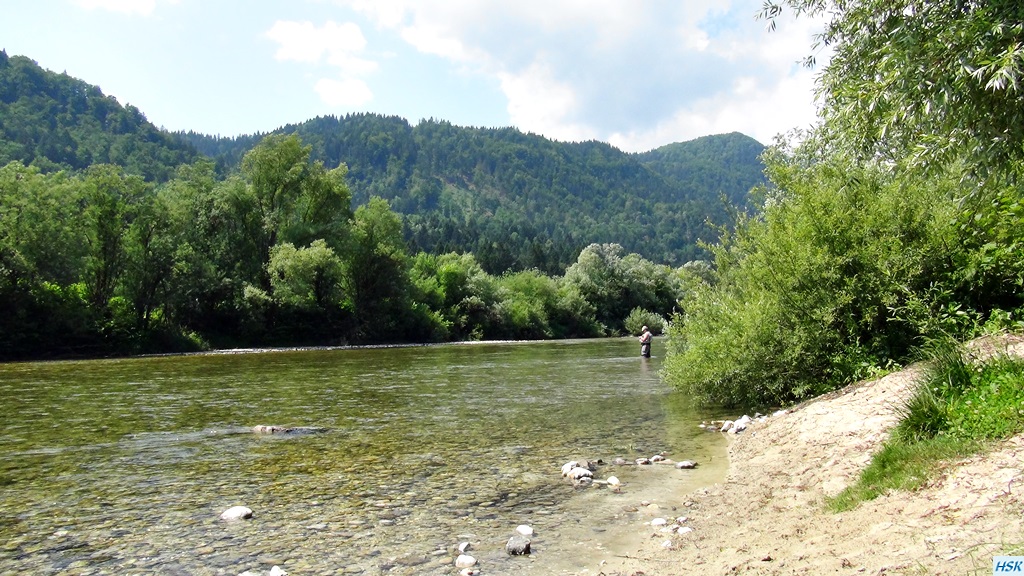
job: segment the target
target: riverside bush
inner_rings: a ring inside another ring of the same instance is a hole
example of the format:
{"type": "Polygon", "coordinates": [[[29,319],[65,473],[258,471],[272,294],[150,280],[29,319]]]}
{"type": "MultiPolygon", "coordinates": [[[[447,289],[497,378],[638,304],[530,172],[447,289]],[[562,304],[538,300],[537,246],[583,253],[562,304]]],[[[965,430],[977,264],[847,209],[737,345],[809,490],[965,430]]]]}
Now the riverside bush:
{"type": "Polygon", "coordinates": [[[719,244],[708,248],[714,254],[715,278],[688,291],[671,329],[672,343],[666,369],[668,380],[708,404],[743,405],[779,405],[801,400],[867,376],[874,369],[904,360],[919,341],[923,319],[930,317],[927,288],[936,284],[948,269],[947,247],[953,244],[956,216],[955,183],[947,179],[913,183],[903,182],[884,166],[857,166],[834,159],[808,165],[776,150],[765,158],[773,188],[765,191],[767,199],[762,214],[740,219],[733,234],[724,234],[719,244]],[[926,302],[915,309],[910,303],[926,302]]]}

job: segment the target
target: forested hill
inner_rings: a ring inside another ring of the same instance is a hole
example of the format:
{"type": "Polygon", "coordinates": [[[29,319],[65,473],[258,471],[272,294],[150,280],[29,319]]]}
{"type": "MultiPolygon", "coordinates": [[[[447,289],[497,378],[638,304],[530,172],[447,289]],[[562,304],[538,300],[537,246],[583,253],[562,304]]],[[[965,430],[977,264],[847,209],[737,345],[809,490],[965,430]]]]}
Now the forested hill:
{"type": "Polygon", "coordinates": [[[724,194],[730,203],[737,206],[746,206],[749,200],[748,193],[753,184],[764,182],[764,167],[759,158],[765,147],[754,139],[734,131],[729,134],[702,137],[691,141],[671,144],[638,155],[639,160],[647,167],[673,182],[682,190],[712,192],[717,190],[724,194]]]}
{"type": "Polygon", "coordinates": [[[0,167],[14,161],[35,165],[46,171],[62,169],[82,170],[93,164],[109,163],[123,166],[128,172],[142,176],[151,181],[164,181],[171,177],[179,164],[193,162],[199,155],[192,147],[177,137],[159,129],[149,122],[140,110],[132,106],[123,106],[113,97],[104,95],[99,88],[65,74],[57,74],[43,69],[25,56],[10,56],[0,50],[0,167]]]}
{"type": "MultiPolygon", "coordinates": [[[[759,156],[763,146],[752,138],[734,133],[670,145],[645,154],[628,154],[601,142],[562,143],[511,128],[494,129],[458,127],[447,122],[428,120],[413,126],[402,118],[359,113],[342,117],[323,117],[281,128],[278,133],[296,133],[313,149],[313,157],[331,167],[347,163],[354,202],[362,205],[371,195],[388,199],[394,210],[404,214],[412,249],[436,253],[452,251],[472,252],[490,272],[534,267],[555,274],[573,262],[582,248],[593,242],[613,242],[653,260],[678,265],[700,256],[696,241],[713,237],[708,221],[722,225],[727,211],[722,196],[742,206],[750,188],[764,181],[759,156]]],[[[214,157],[230,169],[262,136],[215,138],[188,132],[180,135],[204,154],[214,157]]]]}
{"type": "MultiPolygon", "coordinates": [[[[763,181],[759,142],[740,134],[712,136],[632,155],[600,142],[562,143],[512,128],[491,129],[458,127],[444,121],[428,120],[413,126],[400,117],[358,114],[341,117],[323,117],[283,127],[276,133],[297,133],[312,150],[312,156],[330,168],[346,163],[354,208],[379,195],[402,215],[410,251],[472,253],[488,273],[536,268],[550,274],[562,273],[590,243],[616,243],[651,260],[676,265],[703,256],[696,241],[715,239],[712,224],[724,224],[727,212],[722,196],[742,206],[751,187],[763,181]]],[[[0,166],[16,160],[49,172],[63,169],[82,170],[93,164],[112,163],[157,184],[169,180],[181,164],[191,163],[205,155],[217,160],[221,177],[226,177],[265,134],[218,138],[192,133],[169,133],[152,125],[138,108],[122,105],[96,87],[68,76],[44,70],[28,58],[0,53],[0,166]]]]}

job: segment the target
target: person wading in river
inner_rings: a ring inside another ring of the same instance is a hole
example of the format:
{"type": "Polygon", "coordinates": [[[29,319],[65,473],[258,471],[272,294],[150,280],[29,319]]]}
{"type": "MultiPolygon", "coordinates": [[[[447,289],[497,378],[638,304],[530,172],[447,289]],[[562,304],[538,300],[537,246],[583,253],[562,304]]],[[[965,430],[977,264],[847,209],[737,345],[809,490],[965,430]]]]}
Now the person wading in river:
{"type": "Polygon", "coordinates": [[[641,345],[641,356],[649,359],[651,355],[651,343],[653,338],[653,334],[649,330],[646,325],[641,328],[642,333],[638,339],[641,345]]]}

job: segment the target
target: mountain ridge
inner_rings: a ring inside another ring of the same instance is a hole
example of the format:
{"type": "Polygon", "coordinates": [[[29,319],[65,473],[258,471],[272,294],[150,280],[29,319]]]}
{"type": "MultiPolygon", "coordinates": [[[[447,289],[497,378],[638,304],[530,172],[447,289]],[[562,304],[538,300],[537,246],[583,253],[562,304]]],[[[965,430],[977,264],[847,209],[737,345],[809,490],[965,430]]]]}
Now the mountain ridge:
{"type": "MultiPolygon", "coordinates": [[[[468,128],[432,118],[413,125],[401,117],[366,113],[321,117],[283,126],[269,134],[298,134],[315,159],[330,167],[346,164],[354,205],[363,205],[375,196],[383,198],[404,218],[406,239],[413,251],[474,253],[488,272],[535,268],[550,273],[562,272],[588,243],[618,243],[631,252],[674,265],[705,256],[698,242],[715,239],[716,227],[729,224],[726,202],[742,207],[748,206],[747,192],[764,181],[759,155],[763,145],[739,133],[715,135],[663,146],[644,153],[627,153],[600,141],[560,142],[513,128],[468,128]]],[[[50,171],[63,169],[80,170],[97,163],[114,163],[157,184],[171,179],[178,167],[208,157],[216,160],[221,178],[235,172],[243,155],[268,134],[215,137],[191,132],[167,132],[152,125],[140,110],[103,94],[100,87],[40,68],[32,59],[0,53],[0,165],[14,160],[50,171]]]]}

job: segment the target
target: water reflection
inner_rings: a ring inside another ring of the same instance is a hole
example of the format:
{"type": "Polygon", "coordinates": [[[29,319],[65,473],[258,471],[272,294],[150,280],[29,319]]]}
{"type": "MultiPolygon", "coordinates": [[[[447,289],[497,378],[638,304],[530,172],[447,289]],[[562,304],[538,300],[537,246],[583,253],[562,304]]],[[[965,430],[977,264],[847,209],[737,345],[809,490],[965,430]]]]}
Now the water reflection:
{"type": "Polygon", "coordinates": [[[13,573],[113,574],[127,572],[173,574],[236,574],[280,564],[294,574],[432,574],[452,569],[452,546],[470,539],[488,574],[547,573],[578,568],[579,561],[622,537],[613,526],[642,527],[643,518],[624,517],[623,507],[644,499],[661,499],[719,479],[725,462],[719,437],[700,434],[695,425],[701,418],[681,395],[667,390],[658,378],[659,358],[638,359],[633,339],[613,340],[292,352],[0,365],[0,398],[13,410],[0,426],[0,565],[13,573]],[[560,464],[579,455],[604,460],[662,452],[706,463],[694,474],[667,467],[604,469],[598,475],[615,474],[627,484],[621,495],[598,489],[576,490],[559,476],[560,464]],[[509,559],[501,549],[512,528],[525,522],[538,531],[530,558],[509,559]],[[325,427],[326,433],[289,436],[253,435],[253,424],[325,427]],[[257,512],[251,521],[227,525],[216,518],[222,510],[241,503],[257,512]]]}

